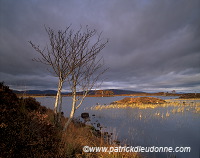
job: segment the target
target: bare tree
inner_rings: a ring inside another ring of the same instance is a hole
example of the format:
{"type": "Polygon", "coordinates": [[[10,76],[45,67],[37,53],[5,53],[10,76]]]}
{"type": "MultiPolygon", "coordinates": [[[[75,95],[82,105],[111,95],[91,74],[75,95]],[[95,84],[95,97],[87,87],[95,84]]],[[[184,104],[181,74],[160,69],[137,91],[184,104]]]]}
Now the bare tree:
{"type": "Polygon", "coordinates": [[[67,82],[72,92],[72,101],[71,112],[67,122],[66,123],[64,127],[64,130],[66,130],[73,118],[75,112],[81,105],[89,91],[93,88],[99,78],[106,70],[107,69],[103,69],[102,70],[103,66],[102,58],[98,58],[98,56],[100,52],[106,45],[108,41],[107,39],[104,43],[101,38],[101,34],[98,35],[96,30],[90,30],[87,26],[85,32],[84,30],[82,34],[82,28],[80,28],[80,30],[75,33],[71,29],[69,37],[69,48],[71,56],[70,58],[71,60],[68,67],[71,69],[71,73],[67,77],[67,82]],[[82,96],[77,96],[77,91],[82,92],[82,96]]]}
{"type": "Polygon", "coordinates": [[[50,28],[44,28],[48,34],[50,44],[42,49],[38,46],[29,41],[30,45],[42,56],[34,60],[42,63],[49,66],[51,68],[50,70],[58,79],[58,88],[54,107],[55,123],[57,126],[60,120],[62,105],[62,100],[61,93],[63,86],[63,84],[66,80],[72,92],[72,107],[70,115],[68,120],[65,125],[64,129],[65,131],[73,118],[75,112],[81,105],[89,90],[93,88],[98,79],[99,79],[100,75],[104,73],[106,69],[101,69],[103,65],[102,62],[102,58],[98,58],[98,55],[100,52],[106,45],[108,41],[103,42],[101,38],[101,34],[97,34],[97,30],[91,30],[86,26],[85,30],[82,29],[82,27],[76,32],[72,29],[68,29],[71,27],[67,27],[64,31],[60,30],[57,32],[50,28]],[[82,90],[82,97],[77,97],[77,92],[82,90]]]}
{"type": "Polygon", "coordinates": [[[68,51],[69,47],[68,38],[68,31],[70,27],[67,27],[64,31],[60,30],[56,32],[53,29],[44,27],[48,35],[49,41],[49,45],[46,45],[42,50],[39,45],[37,45],[33,44],[30,40],[29,42],[34,49],[40,54],[40,58],[34,59],[33,60],[44,64],[49,66],[50,67],[49,71],[53,73],[57,78],[58,76],[58,85],[56,98],[54,108],[54,120],[56,125],[58,125],[61,113],[62,105],[62,100],[61,93],[64,81],[66,80],[67,76],[71,73],[70,71],[68,61],[69,63],[70,52],[68,51]]]}

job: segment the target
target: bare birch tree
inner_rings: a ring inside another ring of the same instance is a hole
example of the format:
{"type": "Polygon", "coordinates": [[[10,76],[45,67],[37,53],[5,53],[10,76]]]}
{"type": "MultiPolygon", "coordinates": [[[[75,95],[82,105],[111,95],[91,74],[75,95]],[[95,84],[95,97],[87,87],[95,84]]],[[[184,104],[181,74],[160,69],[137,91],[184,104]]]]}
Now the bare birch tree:
{"type": "Polygon", "coordinates": [[[40,54],[40,57],[36,59],[32,59],[35,61],[40,62],[50,67],[49,71],[55,75],[58,79],[58,84],[57,93],[54,106],[54,120],[56,125],[58,125],[59,124],[62,106],[62,100],[61,93],[63,86],[63,84],[67,77],[70,73],[71,69],[69,69],[69,63],[68,65],[70,54],[69,50],[68,52],[69,47],[68,38],[68,31],[70,27],[67,27],[64,31],[60,30],[56,32],[53,29],[44,27],[48,35],[49,41],[49,45],[46,45],[42,50],[39,45],[37,45],[33,44],[30,40],[29,42],[34,49],[40,54]]]}
{"type": "Polygon", "coordinates": [[[48,35],[50,44],[45,47],[41,50],[40,46],[33,44],[30,40],[29,42],[34,49],[41,55],[40,58],[34,59],[34,60],[42,63],[49,66],[51,68],[50,70],[58,79],[58,88],[54,107],[55,123],[57,126],[60,120],[62,105],[62,101],[61,92],[63,87],[63,83],[66,81],[72,92],[72,99],[71,112],[69,118],[64,127],[64,130],[66,130],[74,116],[75,111],[80,107],[84,99],[88,93],[94,86],[98,79],[99,79],[100,75],[104,73],[106,69],[102,69],[102,58],[98,58],[98,55],[101,51],[107,44],[108,40],[104,42],[101,38],[101,34],[97,34],[97,30],[91,30],[86,26],[85,30],[82,29],[82,27],[76,32],[68,26],[64,31],[60,30],[57,32],[50,28],[45,28],[48,35]],[[82,97],[78,97],[77,94],[78,91],[82,91],[82,97]]]}
{"type": "Polygon", "coordinates": [[[103,69],[103,65],[102,58],[98,58],[98,56],[101,51],[106,45],[108,41],[107,39],[104,43],[101,38],[101,34],[98,35],[96,30],[90,30],[87,26],[85,31],[82,32],[82,28],[80,28],[80,30],[75,33],[71,29],[69,37],[69,48],[71,56],[70,58],[71,60],[68,67],[71,69],[71,73],[67,77],[67,82],[72,92],[72,102],[70,115],[64,127],[64,130],[66,130],[73,118],[76,110],[80,107],[85,98],[88,93],[94,86],[99,78],[106,70],[107,69],[103,69]],[[77,91],[82,92],[82,96],[77,96],[77,91]]]}

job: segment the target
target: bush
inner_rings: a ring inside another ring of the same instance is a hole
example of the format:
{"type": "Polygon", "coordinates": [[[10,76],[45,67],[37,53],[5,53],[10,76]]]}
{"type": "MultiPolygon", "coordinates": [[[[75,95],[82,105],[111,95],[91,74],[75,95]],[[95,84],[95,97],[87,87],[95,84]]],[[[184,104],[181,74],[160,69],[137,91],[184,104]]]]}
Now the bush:
{"type": "Polygon", "coordinates": [[[59,131],[48,121],[46,111],[48,110],[44,107],[40,106],[39,102],[37,102],[34,98],[18,99],[16,95],[8,87],[1,83],[0,86],[0,129],[0,157],[10,158],[13,157],[53,157],[57,154],[58,148],[60,142],[59,131]]]}
{"type": "MultiPolygon", "coordinates": [[[[82,153],[82,147],[86,145],[93,146],[100,146],[98,145],[106,146],[107,144],[104,145],[101,137],[96,136],[95,132],[95,128],[87,126],[84,124],[73,120],[68,129],[66,134],[59,130],[61,129],[54,126],[51,122],[51,118],[53,118],[53,111],[42,106],[33,98],[22,98],[18,99],[16,95],[6,86],[2,83],[0,83],[0,137],[0,158],[11,158],[20,157],[24,158],[29,157],[34,157],[47,158],[51,157],[74,158],[74,157],[85,158],[94,157],[92,158],[101,157],[133,157],[132,154],[124,156],[122,154],[95,153],[82,153]]],[[[68,120],[62,116],[62,122],[63,124],[68,120]]]]}
{"type": "Polygon", "coordinates": [[[41,105],[40,104],[37,100],[36,102],[36,99],[31,97],[29,97],[24,99],[22,98],[23,105],[24,104],[26,109],[30,111],[37,110],[39,109],[41,105]]]}

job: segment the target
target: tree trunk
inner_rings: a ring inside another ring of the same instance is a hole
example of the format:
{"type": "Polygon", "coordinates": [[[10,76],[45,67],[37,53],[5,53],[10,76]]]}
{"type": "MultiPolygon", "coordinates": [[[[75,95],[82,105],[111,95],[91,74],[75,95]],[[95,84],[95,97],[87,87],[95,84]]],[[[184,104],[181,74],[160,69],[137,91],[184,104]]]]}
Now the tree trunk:
{"type": "Polygon", "coordinates": [[[62,107],[62,96],[60,92],[59,105],[58,118],[58,125],[61,121],[61,117],[62,107]]]}
{"type": "Polygon", "coordinates": [[[60,116],[58,115],[61,115],[61,108],[62,104],[61,106],[62,100],[61,102],[62,97],[61,99],[61,93],[63,82],[60,78],[59,80],[58,87],[55,103],[54,108],[54,121],[55,125],[58,125],[59,123],[59,118],[60,116]]]}
{"type": "Polygon", "coordinates": [[[75,111],[76,109],[75,110],[76,104],[76,100],[77,102],[76,97],[76,92],[77,91],[73,92],[73,98],[72,107],[71,111],[70,116],[68,119],[68,120],[65,125],[63,130],[66,131],[66,130],[71,122],[74,116],[75,111]]]}

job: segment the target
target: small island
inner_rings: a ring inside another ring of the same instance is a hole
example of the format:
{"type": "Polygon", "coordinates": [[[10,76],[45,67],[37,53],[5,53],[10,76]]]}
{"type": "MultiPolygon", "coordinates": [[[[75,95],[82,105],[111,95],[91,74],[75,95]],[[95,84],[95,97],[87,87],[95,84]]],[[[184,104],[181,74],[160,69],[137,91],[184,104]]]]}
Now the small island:
{"type": "Polygon", "coordinates": [[[111,103],[108,105],[98,105],[91,108],[91,109],[96,110],[108,109],[115,108],[128,108],[126,107],[135,108],[143,109],[150,108],[155,108],[161,106],[159,107],[164,107],[168,105],[166,101],[162,99],[151,97],[135,97],[137,98],[129,97],[125,97],[124,99],[117,101],[115,101],[111,103]]]}
{"type": "Polygon", "coordinates": [[[124,99],[117,101],[116,101],[111,104],[161,104],[166,103],[166,101],[162,99],[151,97],[136,97],[138,98],[125,97],[124,99]]]}
{"type": "Polygon", "coordinates": [[[169,107],[169,106],[173,107],[172,113],[179,112],[187,111],[190,108],[192,108],[195,113],[200,113],[200,105],[198,102],[194,102],[191,98],[187,103],[184,99],[172,99],[164,100],[159,98],[151,97],[135,97],[137,98],[131,97],[125,97],[125,98],[121,100],[115,101],[107,105],[97,105],[90,108],[93,110],[112,109],[132,108],[145,109],[151,108],[152,109],[160,107],[169,107]]]}

